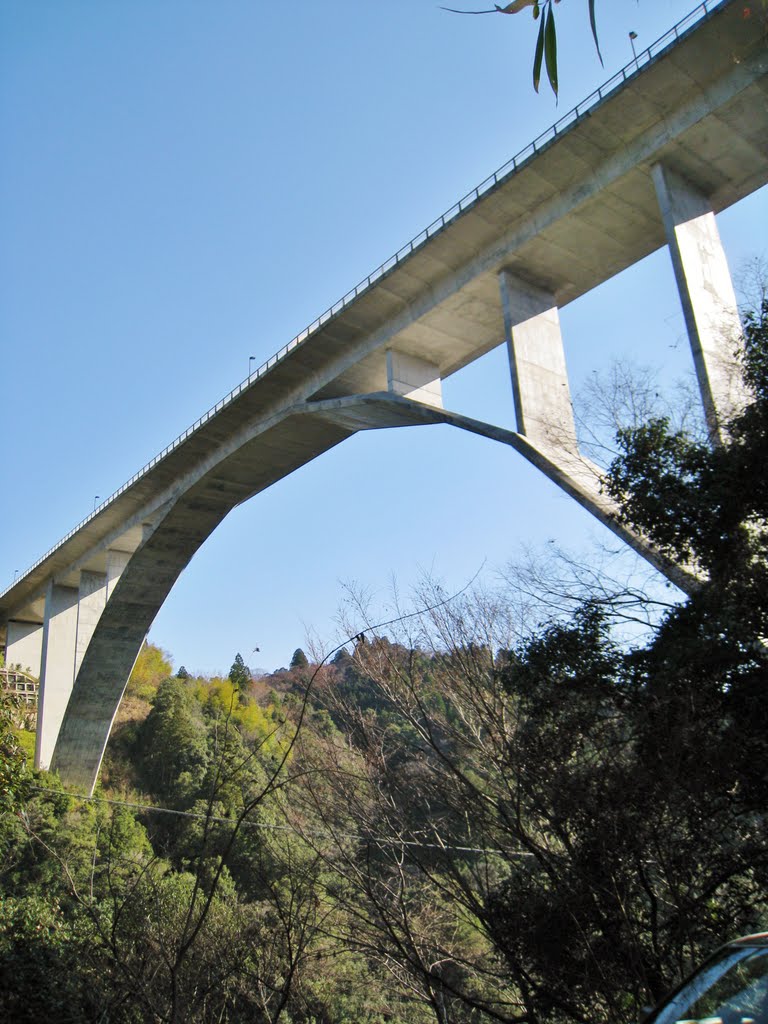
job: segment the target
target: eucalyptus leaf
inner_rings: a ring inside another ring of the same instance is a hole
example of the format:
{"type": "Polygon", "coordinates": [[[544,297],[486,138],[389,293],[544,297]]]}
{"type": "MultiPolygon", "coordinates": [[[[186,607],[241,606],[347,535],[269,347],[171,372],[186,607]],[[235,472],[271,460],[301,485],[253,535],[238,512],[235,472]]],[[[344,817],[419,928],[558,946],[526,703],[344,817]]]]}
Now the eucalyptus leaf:
{"type": "Polygon", "coordinates": [[[558,95],[557,41],[556,36],[555,19],[552,6],[548,8],[544,29],[544,50],[546,67],[548,79],[551,87],[556,96],[558,95]]]}
{"type": "Polygon", "coordinates": [[[599,41],[597,32],[595,10],[595,0],[589,0],[589,12],[590,24],[598,56],[602,64],[604,63],[600,49],[599,41]]]}
{"type": "Polygon", "coordinates": [[[533,82],[534,90],[538,92],[540,83],[542,62],[544,49],[545,19],[541,19],[537,38],[533,68],[533,82]]]}

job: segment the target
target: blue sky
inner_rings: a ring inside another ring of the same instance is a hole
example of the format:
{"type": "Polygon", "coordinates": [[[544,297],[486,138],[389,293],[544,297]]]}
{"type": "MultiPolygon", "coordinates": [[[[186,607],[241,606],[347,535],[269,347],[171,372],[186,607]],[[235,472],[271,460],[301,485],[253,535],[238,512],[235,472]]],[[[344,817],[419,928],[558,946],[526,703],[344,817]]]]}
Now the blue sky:
{"type": "MultiPolygon", "coordinates": [[[[5,586],[115,489],[246,375],[251,354],[262,363],[371,270],[631,58],[628,30],[638,32],[637,49],[650,44],[691,8],[690,0],[605,0],[597,5],[605,68],[594,54],[583,2],[560,4],[561,97],[533,94],[530,68],[536,27],[528,16],[463,18],[442,12],[432,0],[298,0],[290,4],[245,0],[0,0],[0,345],[3,383],[4,491],[0,578],[5,586]]],[[[234,512],[191,562],[156,621],[149,637],[191,670],[226,670],[237,652],[267,670],[286,663],[309,629],[331,642],[344,581],[384,595],[393,576],[404,589],[426,570],[457,589],[484,564],[489,575],[525,546],[557,541],[580,548],[600,533],[589,518],[510,450],[442,426],[359,435],[234,512]]],[[[623,354],[678,374],[689,360],[668,255],[664,250],[561,312],[573,386],[623,354]]],[[[446,406],[487,420],[514,426],[504,346],[444,384],[446,406]]],[[[735,273],[752,256],[765,255],[766,189],[720,217],[721,232],[735,273]]]]}

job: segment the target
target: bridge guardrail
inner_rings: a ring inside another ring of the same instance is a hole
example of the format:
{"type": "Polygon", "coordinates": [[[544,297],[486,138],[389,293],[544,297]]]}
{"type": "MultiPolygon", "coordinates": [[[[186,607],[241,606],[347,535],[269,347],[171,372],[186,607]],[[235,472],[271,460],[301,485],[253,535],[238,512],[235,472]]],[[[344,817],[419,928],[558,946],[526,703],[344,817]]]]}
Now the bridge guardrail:
{"type": "Polygon", "coordinates": [[[705,0],[604,83],[469,192],[357,284],[289,342],[256,369],[132,476],[0,593],[0,599],[22,578],[30,573],[115,500],[214,416],[311,336],[317,330],[413,253],[418,248],[469,209],[484,195],[515,173],[567,129],[589,115],[606,98],[657,58],[684,34],[731,0],[705,0]]]}

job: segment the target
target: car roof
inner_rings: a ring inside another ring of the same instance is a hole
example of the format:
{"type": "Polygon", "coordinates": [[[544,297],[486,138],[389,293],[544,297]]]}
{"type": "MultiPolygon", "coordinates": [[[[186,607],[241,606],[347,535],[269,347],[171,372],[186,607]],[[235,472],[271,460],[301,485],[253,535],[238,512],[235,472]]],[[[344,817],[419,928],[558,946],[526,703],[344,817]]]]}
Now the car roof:
{"type": "Polygon", "coordinates": [[[740,937],[727,944],[739,946],[746,945],[768,945],[768,932],[763,932],[740,937]]]}

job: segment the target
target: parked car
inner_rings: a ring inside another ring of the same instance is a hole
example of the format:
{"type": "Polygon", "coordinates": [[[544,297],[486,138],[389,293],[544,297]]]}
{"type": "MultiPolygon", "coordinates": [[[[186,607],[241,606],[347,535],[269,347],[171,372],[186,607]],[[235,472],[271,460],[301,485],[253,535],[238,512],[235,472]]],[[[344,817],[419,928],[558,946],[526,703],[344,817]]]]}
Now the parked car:
{"type": "Polygon", "coordinates": [[[642,1024],[768,1024],[768,932],[736,939],[719,948],[710,958],[658,1006],[642,1018],[642,1024]]]}

